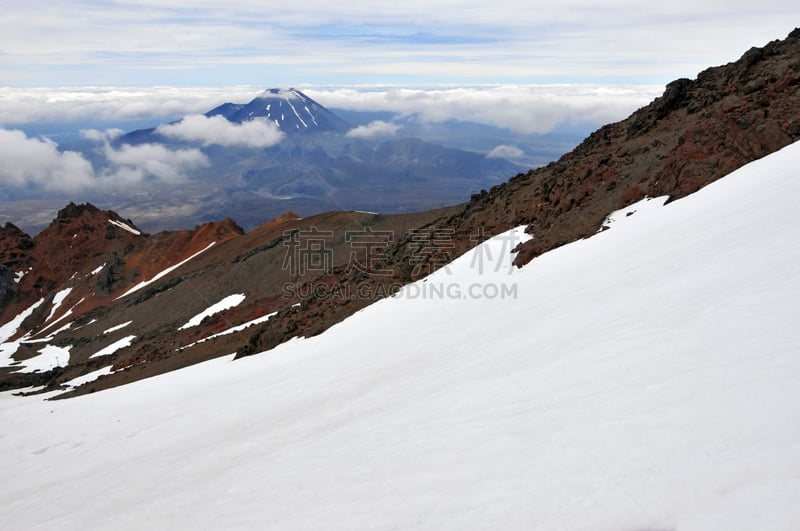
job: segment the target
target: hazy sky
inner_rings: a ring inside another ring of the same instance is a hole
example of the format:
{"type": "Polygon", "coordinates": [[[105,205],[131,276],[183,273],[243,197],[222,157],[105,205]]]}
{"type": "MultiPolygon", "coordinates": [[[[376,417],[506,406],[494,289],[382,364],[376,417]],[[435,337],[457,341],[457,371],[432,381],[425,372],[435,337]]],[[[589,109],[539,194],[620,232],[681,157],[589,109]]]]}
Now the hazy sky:
{"type": "Polygon", "coordinates": [[[252,85],[256,86],[385,84],[400,85],[500,83],[664,83],[677,77],[693,77],[701,68],[734,60],[749,47],[786,36],[800,20],[796,1],[673,0],[666,2],[569,0],[554,2],[507,0],[406,0],[391,3],[366,0],[275,2],[260,0],[115,0],[42,0],[36,1],[0,0],[0,87],[99,86],[209,86],[252,85]]]}
{"type": "MultiPolygon", "coordinates": [[[[51,192],[130,186],[153,180],[166,183],[184,183],[191,171],[209,164],[205,149],[210,144],[236,144],[258,148],[281,140],[281,136],[259,124],[240,126],[197,116],[224,101],[246,103],[267,87],[296,86],[327,107],[365,111],[383,110],[436,122],[451,119],[481,122],[525,134],[545,134],[565,124],[601,124],[621,119],[661,93],[666,83],[679,77],[693,77],[704,68],[733,61],[749,48],[785,37],[800,21],[796,1],[671,0],[667,2],[566,0],[557,2],[506,0],[405,0],[398,2],[307,0],[296,2],[189,0],[0,0],[0,192],[18,189],[51,192]],[[106,141],[136,121],[154,125],[189,115],[168,133],[196,141],[189,149],[173,150],[154,144],[113,148],[106,141]],[[52,136],[51,124],[97,127],[82,134],[96,143],[105,163],[92,165],[82,154],[61,149],[52,136]]],[[[350,136],[403,134],[395,120],[355,128],[350,136]]],[[[512,157],[523,152],[521,146],[500,144],[490,153],[512,157]]]]}

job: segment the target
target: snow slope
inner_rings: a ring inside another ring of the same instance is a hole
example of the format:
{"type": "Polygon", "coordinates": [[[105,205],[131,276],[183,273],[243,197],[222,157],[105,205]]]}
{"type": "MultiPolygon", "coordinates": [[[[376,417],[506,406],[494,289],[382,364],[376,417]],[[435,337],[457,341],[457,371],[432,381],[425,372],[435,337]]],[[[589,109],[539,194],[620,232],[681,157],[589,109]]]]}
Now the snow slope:
{"type": "Polygon", "coordinates": [[[796,216],[800,143],[747,166],[687,198],[661,207],[654,200],[602,233],[541,256],[520,271],[508,269],[507,238],[495,238],[394,298],[376,303],[317,337],[294,340],[265,354],[233,362],[220,359],[115,389],[57,403],[0,394],[0,463],[4,472],[0,490],[4,529],[480,529],[636,531],[795,530],[800,519],[800,328],[799,227],[796,216]],[[492,296],[492,287],[507,286],[506,297],[492,296]]]}

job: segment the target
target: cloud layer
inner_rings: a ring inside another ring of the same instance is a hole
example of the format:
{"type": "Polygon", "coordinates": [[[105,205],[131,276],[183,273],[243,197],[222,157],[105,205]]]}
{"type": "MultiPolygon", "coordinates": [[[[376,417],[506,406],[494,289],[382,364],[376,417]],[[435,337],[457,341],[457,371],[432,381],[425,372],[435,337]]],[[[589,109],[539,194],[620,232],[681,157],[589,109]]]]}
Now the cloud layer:
{"type": "Polygon", "coordinates": [[[253,86],[241,87],[231,86],[220,88],[209,87],[195,88],[163,87],[110,87],[24,88],[0,87],[0,125],[19,125],[33,123],[107,122],[151,121],[155,124],[191,114],[203,113],[227,101],[250,101],[262,88],[253,86]]]}
{"type": "Polygon", "coordinates": [[[0,129],[0,187],[37,188],[52,192],[61,192],[91,186],[95,179],[94,171],[91,164],[81,154],[69,151],[59,152],[57,144],[47,139],[28,138],[22,131],[0,129]]]}
{"type": "MultiPolygon", "coordinates": [[[[391,111],[400,119],[411,116],[430,122],[453,120],[474,121],[509,129],[518,133],[545,134],[561,126],[579,123],[599,124],[621,119],[662,92],[662,86],[596,85],[491,85],[471,87],[438,87],[423,89],[356,87],[333,89],[301,87],[307,94],[327,107],[360,111],[391,111]]],[[[199,148],[172,150],[153,144],[113,148],[109,142],[123,133],[121,129],[83,130],[83,137],[99,143],[105,163],[98,169],[79,153],[59,150],[57,144],[47,139],[28,136],[20,131],[0,128],[0,186],[61,192],[92,187],[118,188],[154,180],[167,183],[182,182],[190,172],[208,165],[208,158],[199,148]]],[[[257,88],[174,89],[160,87],[152,89],[132,88],[84,89],[1,89],[5,97],[0,99],[0,117],[30,124],[103,119],[110,121],[149,116],[155,121],[166,121],[162,113],[204,112],[225,101],[245,103],[262,92],[257,88]]],[[[242,124],[232,124],[220,116],[210,118],[191,113],[177,123],[158,127],[158,133],[198,144],[263,148],[280,142],[283,134],[269,121],[255,121],[242,124]]],[[[349,136],[363,138],[394,135],[400,128],[399,123],[379,120],[350,130],[349,136]]],[[[499,146],[492,151],[493,156],[515,157],[516,152],[510,146],[499,146]]]]}
{"type": "Polygon", "coordinates": [[[543,1],[409,0],[399,3],[360,0],[284,2],[279,5],[251,0],[137,0],[62,2],[44,0],[40,2],[9,2],[0,12],[0,79],[14,86],[113,85],[221,85],[243,83],[268,86],[289,84],[396,83],[402,84],[565,81],[666,82],[677,77],[692,76],[708,65],[729,62],[752,46],[786,36],[796,23],[797,7],[787,0],[675,1],[643,4],[632,0],[593,2],[586,0],[543,1]]]}
{"type": "Polygon", "coordinates": [[[402,115],[417,115],[427,121],[441,121],[452,120],[471,121],[503,127],[521,133],[543,134],[551,131],[560,125],[576,123],[602,124],[621,119],[662,93],[664,87],[651,85],[639,86],[601,85],[501,85],[474,87],[418,89],[369,89],[349,88],[329,90],[309,88],[305,90],[308,95],[329,107],[363,111],[392,111],[402,115]]]}
{"type": "Polygon", "coordinates": [[[111,163],[111,167],[105,170],[102,179],[112,183],[116,187],[137,184],[150,180],[154,180],[168,184],[176,184],[188,180],[187,172],[199,168],[205,167],[209,165],[208,157],[198,149],[185,149],[171,150],[160,144],[124,145],[117,149],[112,148],[109,144],[105,144],[104,151],[107,160],[111,163]]]}
{"type": "MultiPolygon", "coordinates": [[[[389,111],[402,115],[417,115],[427,121],[463,120],[479,122],[508,128],[518,132],[545,133],[562,124],[577,123],[601,124],[621,119],[663,92],[662,85],[493,85],[460,87],[400,88],[350,87],[346,88],[300,87],[305,93],[329,108],[362,111],[389,111]]],[[[80,89],[0,89],[0,123],[26,124],[101,120],[109,123],[149,119],[155,124],[186,115],[198,115],[224,102],[247,103],[264,89],[257,87],[203,88],[172,89],[156,87],[151,89],[135,88],[80,89]]],[[[203,143],[244,142],[267,143],[273,135],[256,122],[240,131],[231,124],[203,117],[191,116],[180,124],[161,129],[203,143]]],[[[353,134],[390,133],[392,126],[379,123],[353,134]]]]}
{"type": "Polygon", "coordinates": [[[284,135],[274,123],[264,119],[258,119],[240,124],[233,123],[219,115],[210,118],[203,115],[191,115],[185,117],[178,123],[160,126],[156,131],[161,134],[169,137],[191,142],[198,142],[204,145],[238,146],[256,148],[262,148],[276,145],[283,139],[284,135]]]}
{"type": "Polygon", "coordinates": [[[59,151],[57,143],[45,138],[32,138],[17,130],[0,129],[0,188],[12,188],[30,191],[65,192],[88,190],[120,191],[142,183],[160,182],[167,184],[174,184],[186,181],[190,171],[209,165],[208,157],[198,149],[183,149],[173,150],[157,144],[145,144],[136,146],[124,145],[119,148],[113,148],[108,141],[117,131],[102,132],[91,130],[83,132],[85,137],[103,142],[102,151],[105,161],[103,168],[97,169],[82,154],[70,151],[59,151]]]}
{"type": "Polygon", "coordinates": [[[503,144],[496,147],[487,153],[487,157],[492,158],[517,158],[522,157],[525,155],[524,151],[517,147],[512,145],[503,144]]]}
{"type": "Polygon", "coordinates": [[[362,125],[354,128],[347,132],[345,136],[356,138],[368,138],[384,136],[391,136],[395,135],[401,126],[397,124],[380,120],[376,120],[366,125],[362,125]]]}

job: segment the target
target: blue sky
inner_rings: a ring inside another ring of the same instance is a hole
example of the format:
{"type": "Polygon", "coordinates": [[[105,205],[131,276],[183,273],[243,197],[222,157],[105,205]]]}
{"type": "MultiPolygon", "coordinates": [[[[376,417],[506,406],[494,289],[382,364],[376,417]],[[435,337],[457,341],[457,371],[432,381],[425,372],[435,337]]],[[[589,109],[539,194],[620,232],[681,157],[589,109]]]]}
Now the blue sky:
{"type": "Polygon", "coordinates": [[[790,1],[709,1],[635,2],[630,0],[545,2],[508,0],[493,1],[408,0],[392,6],[365,0],[282,2],[246,0],[118,0],[114,2],[59,0],[28,2],[4,0],[0,15],[0,85],[10,87],[129,86],[323,85],[386,84],[405,86],[490,83],[663,83],[680,76],[692,77],[702,68],[734,59],[751,46],[784,37],[800,19],[800,10],[790,1]]]}

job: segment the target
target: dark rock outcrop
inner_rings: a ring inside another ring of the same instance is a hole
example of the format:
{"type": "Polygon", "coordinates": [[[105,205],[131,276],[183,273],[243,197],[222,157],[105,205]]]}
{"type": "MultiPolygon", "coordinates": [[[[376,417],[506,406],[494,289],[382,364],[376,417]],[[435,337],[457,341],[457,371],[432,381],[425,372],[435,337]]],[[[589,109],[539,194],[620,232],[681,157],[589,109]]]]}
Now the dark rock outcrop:
{"type": "Polygon", "coordinates": [[[92,385],[92,390],[109,387],[234,352],[241,356],[266,351],[295,336],[312,337],[407,283],[432,272],[489,237],[522,224],[535,238],[517,247],[516,264],[520,266],[554,248],[597,233],[608,213],[648,196],[683,197],[740,167],[800,139],[800,31],[796,30],[786,39],[747,51],[737,62],[703,71],[694,80],[680,79],[668,85],[662,96],[624,120],[600,128],[557,161],[473,195],[468,203],[440,210],[393,216],[341,211],[300,219],[290,213],[245,233],[231,220],[200,225],[191,230],[138,235],[132,223],[90,205],[68,204],[49,227],[32,239],[11,225],[0,229],[2,262],[8,266],[0,274],[0,296],[12,300],[0,314],[1,319],[44,297],[44,303],[24,322],[20,334],[33,328],[33,337],[69,311],[74,325],[53,339],[72,346],[70,364],[65,372],[39,377],[54,386],[96,366],[92,354],[128,335],[136,336],[134,343],[102,359],[119,371],[92,385]],[[325,269],[299,273],[286,261],[301,235],[309,239],[322,237],[331,262],[325,269]],[[351,267],[354,250],[344,235],[366,229],[393,235],[360,267],[351,267]],[[246,294],[246,301],[188,328],[181,325],[222,299],[236,293],[246,294]],[[52,317],[54,294],[67,286],[72,289],[52,317]],[[429,233],[424,260],[420,260],[420,242],[410,234],[429,233]],[[255,320],[259,323],[215,338],[211,336],[255,320]],[[141,281],[150,282],[130,296],[121,295],[141,281]],[[27,271],[13,292],[14,273],[27,271]],[[447,239],[432,236],[444,230],[447,239]]]}
{"type": "MultiPolygon", "coordinates": [[[[596,233],[607,213],[647,197],[668,196],[673,200],[687,195],[749,162],[762,157],[800,139],[800,38],[796,29],[787,39],[749,50],[738,61],[702,71],[695,80],[680,79],[668,84],[663,95],[625,120],[602,127],[571,152],[547,166],[516,177],[493,190],[492,197],[473,198],[458,224],[464,227],[487,225],[486,211],[508,213],[515,223],[526,224],[534,239],[521,246],[516,264],[521,265],[552,248],[596,233]]],[[[497,232],[504,226],[490,222],[486,232],[497,232]]]]}
{"type": "Polygon", "coordinates": [[[18,295],[17,285],[15,281],[15,274],[14,270],[4,265],[0,264],[0,312],[13,301],[15,300],[18,295]]]}
{"type": "Polygon", "coordinates": [[[112,255],[97,275],[95,282],[95,293],[100,296],[104,297],[110,295],[118,284],[124,278],[124,270],[125,262],[116,252],[112,252],[112,255]]]}
{"type": "Polygon", "coordinates": [[[20,270],[27,269],[31,264],[29,258],[30,252],[35,246],[34,240],[24,232],[12,223],[8,222],[4,226],[0,226],[0,263],[13,269],[20,270]]]}
{"type": "MultiPolygon", "coordinates": [[[[474,195],[458,214],[436,220],[429,227],[447,227],[451,232],[449,253],[454,258],[475,245],[477,234],[490,236],[523,224],[534,238],[517,247],[516,265],[521,266],[551,249],[597,233],[608,213],[647,197],[668,196],[672,200],[683,197],[746,164],[800,139],[800,31],[794,30],[787,39],[750,50],[738,61],[701,72],[695,80],[679,79],[667,85],[664,94],[623,121],[601,127],[560,160],[474,195]]],[[[239,355],[267,350],[295,335],[311,337],[366,305],[371,301],[325,299],[312,296],[303,303],[302,312],[290,307],[255,331],[239,355]]],[[[407,265],[414,251],[412,241],[400,240],[378,267],[394,270],[392,277],[362,276],[352,272],[331,280],[332,291],[350,284],[368,284],[364,292],[381,293],[380,286],[399,285],[418,278],[407,265]]]]}

